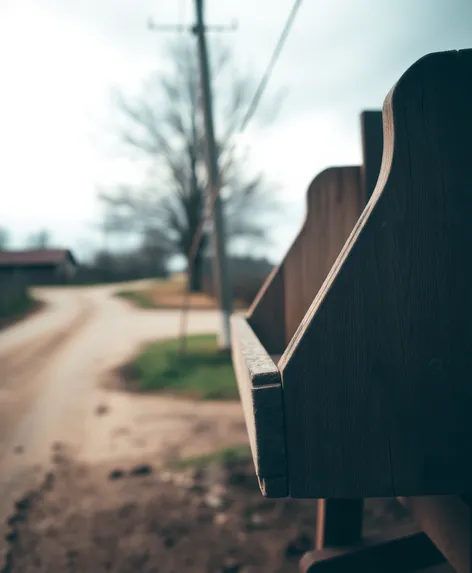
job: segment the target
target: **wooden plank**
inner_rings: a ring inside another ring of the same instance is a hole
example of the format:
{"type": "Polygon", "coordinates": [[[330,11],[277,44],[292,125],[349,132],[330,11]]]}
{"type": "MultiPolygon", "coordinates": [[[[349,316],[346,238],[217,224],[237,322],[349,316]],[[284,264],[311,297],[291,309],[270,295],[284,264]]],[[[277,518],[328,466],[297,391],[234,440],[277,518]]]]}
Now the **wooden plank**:
{"type": "Polygon", "coordinates": [[[282,354],[286,348],[285,333],[285,316],[282,302],[284,299],[284,278],[283,263],[272,271],[250,308],[248,315],[248,321],[252,328],[256,333],[261,343],[269,354],[282,354]]]}
{"type": "Polygon", "coordinates": [[[283,381],[291,496],[298,497],[339,497],[408,496],[432,494],[460,494],[468,491],[472,482],[472,426],[469,415],[472,410],[472,285],[472,171],[470,167],[472,154],[472,51],[435,54],[422,59],[406,72],[389,95],[384,106],[385,148],[382,169],[376,191],[280,362],[283,381]]]}
{"type": "Polygon", "coordinates": [[[265,350],[244,317],[235,314],[231,319],[233,363],[235,370],[255,467],[263,494],[269,497],[285,497],[288,491],[287,469],[281,379],[277,367],[265,350]]]}
{"type": "Polygon", "coordinates": [[[317,504],[316,541],[315,546],[317,550],[331,547],[352,545],[360,540],[362,533],[364,504],[362,499],[345,500],[335,499],[319,499],[317,504]]]}
{"type": "Polygon", "coordinates": [[[361,183],[360,166],[335,167],[324,170],[312,181],[307,194],[307,216],[301,231],[295,240],[283,264],[284,282],[285,338],[288,343],[296,331],[300,323],[326,277],[341,249],[361,214],[366,202],[365,193],[361,183]]]}
{"type": "Polygon", "coordinates": [[[249,311],[248,320],[266,350],[272,354],[282,354],[312,302],[361,213],[372,192],[378,177],[382,155],[382,120],[380,111],[368,111],[361,114],[362,144],[365,164],[361,167],[333,167],[322,172],[313,180],[307,191],[307,215],[301,230],[281,264],[273,271],[253,303],[249,311]],[[284,305],[279,304],[283,299],[284,305]]]}
{"type": "Polygon", "coordinates": [[[300,569],[302,573],[350,573],[354,572],[371,573],[413,573],[429,567],[444,563],[445,558],[424,533],[411,526],[407,526],[378,535],[364,538],[361,542],[354,545],[338,549],[327,549],[310,552],[304,555],[300,563],[300,569]]]}

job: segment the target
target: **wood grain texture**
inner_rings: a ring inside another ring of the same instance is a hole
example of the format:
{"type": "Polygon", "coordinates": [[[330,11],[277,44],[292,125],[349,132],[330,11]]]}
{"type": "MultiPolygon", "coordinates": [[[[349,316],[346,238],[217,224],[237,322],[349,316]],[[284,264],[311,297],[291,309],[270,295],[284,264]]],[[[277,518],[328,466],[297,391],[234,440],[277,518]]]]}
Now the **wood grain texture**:
{"type": "Polygon", "coordinates": [[[329,168],[315,177],[308,189],[306,219],[300,232],[280,265],[273,271],[253,303],[249,311],[248,320],[263,345],[270,354],[282,354],[322,284],[359,217],[375,186],[379,173],[382,154],[382,119],[380,111],[366,111],[361,114],[362,147],[364,158],[364,166],[329,168]]]}
{"type": "Polygon", "coordinates": [[[284,284],[285,338],[289,342],[299,325],[359,217],[366,203],[365,192],[361,183],[360,167],[356,166],[335,167],[324,170],[312,181],[307,194],[307,217],[300,233],[295,240],[283,264],[284,284]]]}
{"type": "Polygon", "coordinates": [[[252,328],[256,333],[261,343],[269,354],[282,354],[286,348],[285,333],[285,316],[283,308],[284,292],[284,278],[283,261],[282,264],[274,268],[250,308],[248,314],[248,321],[252,328]]]}
{"type": "Polygon", "coordinates": [[[255,467],[263,494],[269,497],[285,497],[288,492],[287,469],[285,445],[284,413],[283,409],[281,379],[277,367],[267,353],[243,316],[234,315],[231,320],[233,363],[235,370],[255,467]]]}
{"type": "Polygon", "coordinates": [[[472,482],[472,383],[472,268],[470,251],[472,244],[472,51],[431,54],[410,67],[387,97],[384,107],[384,150],[381,173],[374,194],[279,364],[283,381],[291,496],[297,497],[339,497],[404,496],[466,493],[472,482]]]}

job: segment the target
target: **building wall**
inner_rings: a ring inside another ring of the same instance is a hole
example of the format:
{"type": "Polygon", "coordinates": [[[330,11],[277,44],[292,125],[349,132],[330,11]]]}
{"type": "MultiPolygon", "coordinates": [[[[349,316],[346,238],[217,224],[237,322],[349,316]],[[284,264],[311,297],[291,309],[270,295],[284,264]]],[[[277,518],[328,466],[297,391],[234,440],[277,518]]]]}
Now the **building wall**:
{"type": "Polygon", "coordinates": [[[0,283],[3,282],[11,281],[13,277],[21,276],[25,283],[30,286],[39,285],[47,285],[60,284],[61,280],[61,276],[57,271],[57,265],[49,265],[47,266],[42,266],[22,268],[0,268],[0,283]]]}

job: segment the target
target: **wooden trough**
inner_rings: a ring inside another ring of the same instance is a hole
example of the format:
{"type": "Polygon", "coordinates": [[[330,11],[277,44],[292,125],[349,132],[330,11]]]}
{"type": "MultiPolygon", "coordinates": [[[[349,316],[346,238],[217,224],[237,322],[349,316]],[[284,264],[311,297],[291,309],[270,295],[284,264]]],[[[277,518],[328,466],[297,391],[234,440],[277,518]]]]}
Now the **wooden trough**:
{"type": "Polygon", "coordinates": [[[287,466],[285,415],[282,394],[282,374],[277,365],[288,346],[346,241],[370,198],[379,174],[382,154],[382,119],[380,111],[366,111],[361,114],[363,165],[328,168],[315,177],[307,191],[307,214],[303,227],[281,264],[272,273],[250,309],[247,317],[237,316],[232,317],[232,335],[233,357],[257,474],[264,494],[273,497],[288,496],[289,486],[287,466]]]}
{"type": "MultiPolygon", "coordinates": [[[[363,167],[332,168],[317,176],[308,190],[308,210],[305,225],[280,266],[273,272],[246,316],[232,318],[233,358],[255,465],[262,492],[268,496],[343,500],[353,503],[367,497],[398,497],[411,508],[424,529],[458,571],[470,571],[470,510],[467,496],[472,486],[472,383],[472,266],[469,253],[472,242],[472,50],[427,55],[406,71],[388,95],[383,108],[383,151],[380,175],[374,189],[382,145],[382,132],[369,128],[369,113],[363,116],[363,167]],[[459,548],[444,531],[434,537],[448,513],[449,500],[461,516],[459,548]],[[414,496],[433,496],[442,511],[432,512],[433,505],[414,496]]],[[[417,549],[422,546],[421,534],[413,534],[417,549]]],[[[316,557],[303,569],[315,572],[316,557]]],[[[339,570],[317,567],[316,571],[339,570]]]]}

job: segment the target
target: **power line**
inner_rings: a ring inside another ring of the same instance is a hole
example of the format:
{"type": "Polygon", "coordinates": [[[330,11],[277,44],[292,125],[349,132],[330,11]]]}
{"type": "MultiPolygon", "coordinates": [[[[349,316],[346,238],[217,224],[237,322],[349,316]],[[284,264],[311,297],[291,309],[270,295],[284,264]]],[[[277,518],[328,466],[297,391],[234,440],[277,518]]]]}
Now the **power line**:
{"type": "MultiPolygon", "coordinates": [[[[252,118],[255,112],[274,69],[276,63],[286,42],[296,16],[303,0],[295,0],[294,4],[291,9],[267,67],[260,81],[239,129],[240,133],[245,129],[252,118]]],[[[204,212],[194,235],[191,247],[189,253],[189,267],[193,262],[193,260],[197,253],[201,241],[203,237],[204,227],[207,218],[211,218],[213,214],[214,205],[217,195],[210,195],[210,200],[207,205],[207,209],[204,212]]],[[[220,173],[220,178],[225,172],[224,168],[220,173]]]]}
{"type": "Polygon", "coordinates": [[[264,91],[271,76],[275,65],[285,44],[298,11],[303,0],[295,0],[294,5],[293,5],[273,53],[268,65],[263,75],[241,124],[240,131],[244,130],[254,114],[260,101],[264,91]]]}
{"type": "MultiPolygon", "coordinates": [[[[252,99],[249,105],[240,127],[239,132],[244,131],[255,113],[275,66],[289,35],[296,15],[301,5],[302,0],[295,0],[282,31],[271,58],[252,99]]],[[[204,226],[207,219],[213,217],[216,203],[219,197],[220,188],[211,190],[214,191],[208,195],[210,199],[200,221],[193,238],[188,258],[188,268],[190,269],[193,264],[204,233],[204,226]]],[[[188,311],[190,307],[190,294],[187,282],[187,286],[182,307],[181,326],[180,330],[181,346],[182,352],[185,348],[185,344],[187,327],[188,311]]],[[[167,26],[165,25],[157,26],[150,20],[148,24],[150,29],[162,31],[182,31],[185,27],[184,25],[176,26],[167,26]]],[[[219,31],[227,30],[227,27],[212,27],[219,31]]],[[[196,26],[191,28],[192,32],[196,33],[196,26]]],[[[225,169],[219,174],[220,179],[225,171],[225,169]]],[[[237,28],[233,23],[233,29],[237,28]]]]}

